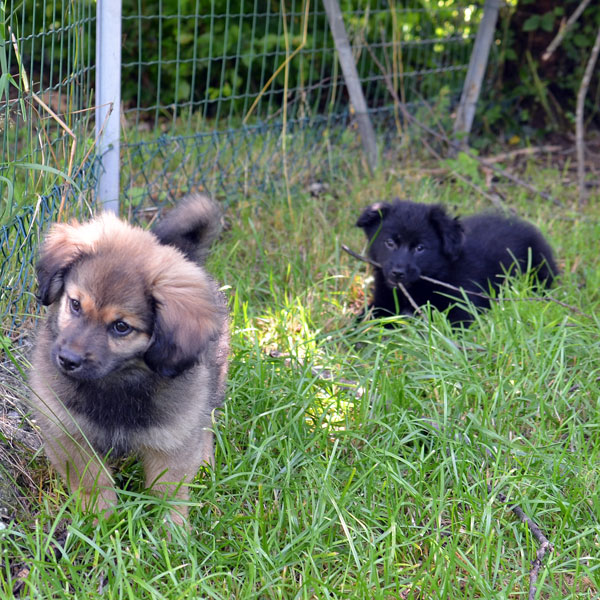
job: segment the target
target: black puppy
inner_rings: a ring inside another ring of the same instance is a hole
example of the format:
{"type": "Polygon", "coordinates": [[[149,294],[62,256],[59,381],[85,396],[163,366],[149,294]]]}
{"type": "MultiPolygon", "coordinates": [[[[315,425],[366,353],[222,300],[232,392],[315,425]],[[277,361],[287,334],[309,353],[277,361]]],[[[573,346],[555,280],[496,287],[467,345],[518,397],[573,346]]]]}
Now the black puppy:
{"type": "MultiPolygon", "coordinates": [[[[426,276],[472,292],[488,293],[491,288],[497,289],[508,273],[531,272],[542,286],[549,286],[558,272],[550,246],[534,226],[519,219],[495,214],[480,214],[461,219],[449,217],[443,206],[422,204],[406,201],[396,201],[392,203],[375,203],[364,210],[355,225],[364,229],[369,242],[368,256],[376,263],[374,295],[369,307],[374,309],[374,316],[388,316],[392,314],[412,314],[413,310],[408,300],[397,286],[402,283],[418,306],[429,302],[441,311],[451,306],[448,317],[453,324],[473,320],[472,314],[453,304],[462,298],[462,294],[424,280],[420,276],[426,276]]],[[[485,297],[466,293],[469,300],[479,308],[489,308],[489,302],[485,297]]]]}

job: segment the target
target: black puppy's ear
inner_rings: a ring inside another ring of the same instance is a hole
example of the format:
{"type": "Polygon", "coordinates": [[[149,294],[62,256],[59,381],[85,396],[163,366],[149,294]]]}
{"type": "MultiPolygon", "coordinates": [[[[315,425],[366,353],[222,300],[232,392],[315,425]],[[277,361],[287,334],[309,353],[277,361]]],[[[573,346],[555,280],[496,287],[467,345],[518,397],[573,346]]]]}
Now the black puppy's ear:
{"type": "Polygon", "coordinates": [[[356,227],[366,228],[382,221],[389,212],[391,208],[390,204],[382,202],[377,202],[367,207],[359,217],[356,223],[356,227]]]}
{"type": "Polygon", "coordinates": [[[433,205],[430,209],[429,217],[430,221],[436,230],[442,242],[442,250],[446,256],[452,260],[456,260],[462,248],[464,241],[464,230],[458,218],[452,218],[448,216],[443,206],[439,205],[433,205]]]}

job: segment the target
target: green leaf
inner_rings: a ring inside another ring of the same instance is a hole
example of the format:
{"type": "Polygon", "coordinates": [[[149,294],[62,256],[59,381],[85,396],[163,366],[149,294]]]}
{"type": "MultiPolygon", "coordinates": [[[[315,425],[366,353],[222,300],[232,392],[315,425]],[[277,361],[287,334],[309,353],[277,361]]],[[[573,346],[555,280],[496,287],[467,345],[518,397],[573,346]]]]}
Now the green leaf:
{"type": "Polygon", "coordinates": [[[542,29],[550,33],[554,28],[555,15],[554,15],[553,11],[544,14],[541,18],[540,22],[542,29]]]}
{"type": "Polygon", "coordinates": [[[576,46],[580,48],[585,48],[590,46],[591,42],[590,38],[589,38],[585,35],[580,33],[576,33],[573,37],[573,41],[576,46]]]}
{"type": "Polygon", "coordinates": [[[533,15],[530,17],[524,22],[523,27],[523,31],[533,31],[538,29],[540,25],[540,16],[538,15],[533,15]]]}

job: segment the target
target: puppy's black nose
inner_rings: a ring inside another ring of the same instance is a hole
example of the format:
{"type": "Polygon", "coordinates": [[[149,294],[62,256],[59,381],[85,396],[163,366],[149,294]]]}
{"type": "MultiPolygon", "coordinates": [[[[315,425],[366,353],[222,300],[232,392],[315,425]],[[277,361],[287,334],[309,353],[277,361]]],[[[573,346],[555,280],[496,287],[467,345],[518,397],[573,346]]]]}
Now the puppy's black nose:
{"type": "Polygon", "coordinates": [[[396,268],[391,271],[391,276],[397,281],[403,281],[406,277],[406,273],[404,269],[396,268]]]}
{"type": "Polygon", "coordinates": [[[67,349],[62,349],[59,353],[57,357],[59,365],[65,372],[73,372],[80,368],[83,362],[83,357],[67,349]]]}

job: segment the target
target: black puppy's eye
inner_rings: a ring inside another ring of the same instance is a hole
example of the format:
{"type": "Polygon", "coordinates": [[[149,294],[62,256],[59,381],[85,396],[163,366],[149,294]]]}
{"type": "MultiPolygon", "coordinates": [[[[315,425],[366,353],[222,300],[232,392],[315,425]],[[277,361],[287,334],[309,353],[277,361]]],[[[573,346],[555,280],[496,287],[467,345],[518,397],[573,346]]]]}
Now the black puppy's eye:
{"type": "Polygon", "coordinates": [[[79,314],[81,310],[81,306],[80,301],[74,298],[69,298],[69,303],[70,309],[73,314],[79,314]]]}
{"type": "Polygon", "coordinates": [[[392,250],[396,249],[397,246],[394,240],[390,238],[386,240],[385,240],[384,244],[386,248],[392,250]]]}
{"type": "Polygon", "coordinates": [[[415,252],[420,253],[424,251],[425,250],[425,246],[422,244],[417,244],[415,247],[415,252]]]}
{"type": "Polygon", "coordinates": [[[120,336],[124,336],[128,334],[132,331],[132,327],[126,322],[121,320],[118,320],[112,323],[112,331],[116,334],[120,336]]]}

